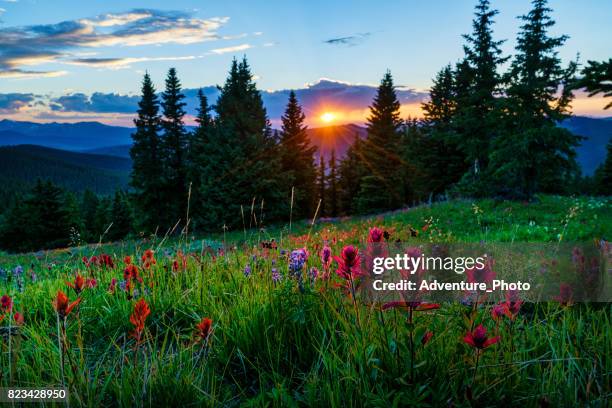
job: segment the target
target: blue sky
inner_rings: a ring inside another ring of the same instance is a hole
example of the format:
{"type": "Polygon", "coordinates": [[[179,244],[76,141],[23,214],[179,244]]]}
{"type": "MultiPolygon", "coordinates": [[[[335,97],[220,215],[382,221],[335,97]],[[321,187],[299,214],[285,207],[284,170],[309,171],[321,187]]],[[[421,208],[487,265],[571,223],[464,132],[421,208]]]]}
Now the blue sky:
{"type": "MultiPolygon", "coordinates": [[[[44,121],[54,116],[42,114],[49,99],[77,95],[108,94],[133,95],[137,93],[143,72],[147,69],[160,86],[168,67],[176,66],[185,88],[191,89],[223,83],[231,58],[247,55],[260,88],[264,90],[307,89],[307,84],[318,84],[323,93],[329,90],[329,82],[319,83],[321,78],[332,79],[346,88],[355,85],[376,85],[386,69],[391,69],[397,85],[415,90],[405,102],[416,102],[420,93],[428,88],[434,73],[447,63],[457,61],[462,55],[462,34],[469,32],[475,1],[432,0],[428,1],[182,1],[128,1],[0,0],[0,116],[30,117],[44,121]],[[11,99],[10,94],[29,94],[37,96],[14,109],[2,108],[2,101],[11,99]]],[[[557,23],[552,34],[566,33],[571,37],[559,54],[566,62],[580,53],[582,61],[608,59],[610,54],[612,4],[609,0],[551,1],[557,23]]],[[[492,1],[500,13],[496,19],[495,38],[509,40],[503,45],[507,55],[512,53],[519,22],[515,17],[528,11],[531,3],[525,0],[492,1]]],[[[58,120],[95,119],[94,112],[74,114],[63,108],[54,110],[58,120]]],[[[601,116],[594,101],[579,101],[576,111],[601,116]]],[[[113,122],[123,117],[104,111],[99,120],[113,122]]],[[[366,106],[350,106],[361,112],[366,106]]]]}

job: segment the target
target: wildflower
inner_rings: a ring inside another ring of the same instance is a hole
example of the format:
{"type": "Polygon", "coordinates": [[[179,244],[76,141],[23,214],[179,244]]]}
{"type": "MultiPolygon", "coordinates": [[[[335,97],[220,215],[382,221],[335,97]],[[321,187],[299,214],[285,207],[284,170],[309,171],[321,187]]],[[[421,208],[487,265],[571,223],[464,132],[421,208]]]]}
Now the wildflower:
{"type": "Polygon", "coordinates": [[[77,298],[74,302],[69,303],[68,297],[60,290],[58,290],[56,297],[52,302],[54,307],[60,318],[64,319],[73,309],[76,306],[81,302],[81,298],[77,298]]]}
{"type": "Polygon", "coordinates": [[[498,336],[490,338],[487,336],[487,332],[483,325],[481,324],[471,332],[466,333],[463,339],[463,341],[471,346],[476,348],[480,350],[485,349],[490,346],[496,343],[500,340],[500,337],[498,336]]]}
{"type": "Polygon", "coordinates": [[[568,306],[572,304],[573,290],[571,286],[566,283],[562,283],[561,282],[559,295],[554,298],[554,300],[558,301],[562,306],[568,306]]]}
{"type": "Polygon", "coordinates": [[[66,284],[74,290],[76,295],[79,296],[79,295],[82,291],[85,285],[85,280],[78,272],[73,282],[66,282],[66,284]]]}
{"type": "Polygon", "coordinates": [[[2,310],[3,313],[10,312],[12,309],[13,303],[12,298],[8,295],[3,295],[0,299],[0,306],[2,310]]]}
{"type": "Polygon", "coordinates": [[[309,276],[314,282],[319,275],[319,270],[315,267],[314,266],[310,268],[309,272],[309,276]]]}
{"type": "Polygon", "coordinates": [[[301,271],[308,257],[308,253],[305,248],[300,248],[302,249],[297,249],[291,252],[289,262],[289,269],[292,274],[297,276],[301,271]]]}
{"type": "Polygon", "coordinates": [[[504,303],[501,303],[494,305],[491,311],[491,317],[492,317],[494,321],[498,321],[507,313],[505,304],[504,303]]]}
{"type": "Polygon", "coordinates": [[[130,265],[132,263],[131,258],[130,256],[125,256],[124,258],[124,262],[126,265],[130,265]]]}
{"type": "Polygon", "coordinates": [[[338,268],[336,272],[340,277],[347,280],[351,280],[356,278],[361,274],[360,267],[360,256],[358,252],[358,249],[351,245],[347,245],[349,246],[344,247],[342,251],[341,257],[334,257],[338,265],[338,268]]]}
{"type": "Polygon", "coordinates": [[[138,344],[140,343],[143,330],[144,330],[145,322],[147,318],[150,313],[150,309],[146,301],[142,298],[134,305],[134,309],[129,319],[131,324],[134,326],[134,330],[132,331],[131,336],[135,338],[138,344]]]}
{"type": "Polygon", "coordinates": [[[112,294],[114,294],[117,282],[117,280],[116,278],[112,278],[111,282],[109,286],[109,292],[112,294]]]}
{"type": "Polygon", "coordinates": [[[369,229],[368,241],[366,242],[371,243],[378,243],[382,242],[383,236],[384,234],[382,230],[376,227],[369,229]]]}
{"type": "Polygon", "coordinates": [[[149,269],[151,266],[156,264],[156,259],[155,259],[153,250],[149,249],[147,249],[144,253],[141,258],[143,266],[145,269],[149,269]]]}
{"type": "Polygon", "coordinates": [[[245,267],[243,272],[245,277],[249,277],[251,275],[252,271],[250,265],[247,264],[245,267]]]}
{"type": "Polygon", "coordinates": [[[89,288],[93,288],[97,286],[97,280],[94,278],[88,278],[86,281],[86,286],[89,288]]]}
{"type": "Polygon", "coordinates": [[[24,324],[24,315],[19,312],[15,312],[13,316],[13,319],[16,324],[20,326],[24,324]]]}
{"type": "Polygon", "coordinates": [[[37,280],[37,275],[33,270],[30,274],[30,277],[32,282],[36,282],[37,280]]]}
{"type": "Polygon", "coordinates": [[[518,296],[518,292],[514,291],[508,291],[506,294],[506,302],[504,303],[506,315],[512,320],[517,316],[521,308],[522,302],[518,296]]]}
{"type": "Polygon", "coordinates": [[[23,267],[20,265],[19,265],[14,268],[13,273],[14,276],[21,276],[23,272],[23,267]]]}
{"type": "Polygon", "coordinates": [[[279,282],[282,278],[282,275],[279,273],[277,268],[275,267],[273,267],[271,271],[272,280],[275,284],[279,282]]]}
{"type": "Polygon", "coordinates": [[[421,344],[424,345],[425,345],[430,341],[434,334],[432,331],[426,331],[421,339],[421,344]]]}
{"type": "Polygon", "coordinates": [[[124,280],[129,281],[135,280],[141,283],[142,283],[142,279],[139,274],[139,271],[137,266],[132,264],[128,264],[124,271],[124,280]]]}
{"type": "Polygon", "coordinates": [[[196,324],[196,330],[195,334],[196,342],[203,342],[203,344],[206,344],[209,336],[210,336],[212,327],[212,319],[205,317],[200,322],[196,324]]]}

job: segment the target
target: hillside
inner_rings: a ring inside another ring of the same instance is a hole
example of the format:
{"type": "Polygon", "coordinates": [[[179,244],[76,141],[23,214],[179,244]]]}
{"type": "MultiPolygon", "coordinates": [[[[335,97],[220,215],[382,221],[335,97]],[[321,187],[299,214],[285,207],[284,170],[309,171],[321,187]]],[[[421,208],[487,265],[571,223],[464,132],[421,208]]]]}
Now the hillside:
{"type": "Polygon", "coordinates": [[[608,142],[612,137],[612,121],[610,118],[604,119],[599,119],[575,116],[570,118],[563,122],[562,127],[569,129],[572,133],[582,136],[586,138],[577,149],[577,158],[584,175],[592,175],[598,166],[605,161],[606,153],[606,146],[608,142]]]}
{"type": "Polygon", "coordinates": [[[37,145],[67,150],[80,151],[100,147],[124,144],[130,143],[133,129],[124,127],[106,125],[98,122],[58,123],[41,123],[14,121],[5,119],[0,121],[0,146],[28,144],[37,145]]]}
{"type": "Polygon", "coordinates": [[[48,179],[72,191],[79,192],[89,189],[100,194],[110,194],[118,188],[127,188],[128,179],[132,161],[128,159],[110,156],[71,152],[67,151],[32,145],[19,145],[0,147],[0,177],[2,181],[0,188],[0,199],[8,199],[18,193],[26,190],[39,178],[48,179]]]}

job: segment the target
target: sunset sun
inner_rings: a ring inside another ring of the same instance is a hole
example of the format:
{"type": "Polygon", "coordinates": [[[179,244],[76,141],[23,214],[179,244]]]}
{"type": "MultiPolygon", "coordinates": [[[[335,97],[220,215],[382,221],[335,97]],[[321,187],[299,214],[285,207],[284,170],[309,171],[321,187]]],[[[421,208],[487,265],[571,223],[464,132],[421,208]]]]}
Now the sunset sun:
{"type": "Polygon", "coordinates": [[[321,120],[325,123],[329,123],[333,122],[336,118],[336,116],[334,113],[330,112],[324,112],[320,117],[321,120]]]}

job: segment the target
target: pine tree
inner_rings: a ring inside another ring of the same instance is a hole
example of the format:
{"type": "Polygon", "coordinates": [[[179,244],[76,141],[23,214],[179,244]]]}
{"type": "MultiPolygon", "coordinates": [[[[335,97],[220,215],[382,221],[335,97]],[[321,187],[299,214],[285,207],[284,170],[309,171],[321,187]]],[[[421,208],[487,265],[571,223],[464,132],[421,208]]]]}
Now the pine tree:
{"type": "Polygon", "coordinates": [[[464,36],[466,43],[464,47],[465,56],[463,62],[458,65],[456,97],[455,128],[458,132],[457,136],[458,146],[464,154],[472,170],[466,177],[466,183],[481,182],[481,175],[486,175],[491,142],[498,133],[501,113],[498,96],[501,90],[502,79],[498,71],[499,66],[509,59],[502,56],[501,46],[504,41],[493,41],[493,17],[499,12],[490,8],[489,0],[480,0],[475,8],[475,16],[472,23],[472,33],[464,36]]]}
{"type": "Polygon", "coordinates": [[[73,230],[79,228],[80,222],[78,215],[78,208],[73,196],[68,195],[60,188],[50,181],[39,180],[22,202],[12,208],[7,215],[0,231],[0,246],[8,250],[17,251],[27,251],[68,246],[73,230]]]}
{"type": "Polygon", "coordinates": [[[163,173],[162,162],[161,141],[158,133],[160,129],[161,119],[159,115],[159,102],[148,72],[144,77],[142,85],[142,95],[139,103],[138,116],[134,121],[137,130],[132,134],[133,142],[130,152],[132,162],[131,185],[133,189],[134,201],[136,208],[137,220],[139,228],[147,232],[155,231],[164,217],[164,208],[160,192],[163,173]]]}
{"type": "Polygon", "coordinates": [[[388,70],[382,79],[376,96],[370,109],[370,115],[367,121],[368,136],[364,142],[363,157],[363,163],[367,173],[361,180],[360,190],[356,198],[358,211],[362,213],[389,209],[399,207],[403,202],[401,183],[401,160],[398,153],[399,149],[399,129],[402,123],[399,112],[400,104],[397,98],[391,74],[388,70]]]}
{"type": "Polygon", "coordinates": [[[196,230],[198,226],[203,224],[206,216],[199,204],[205,193],[203,190],[205,183],[202,177],[205,177],[205,171],[207,160],[207,148],[210,143],[213,136],[214,128],[214,121],[211,114],[211,108],[206,97],[201,89],[198,92],[198,113],[195,120],[198,125],[191,137],[189,153],[189,179],[192,184],[192,190],[191,203],[199,203],[196,205],[190,205],[190,217],[193,221],[191,224],[196,230]]]}
{"type": "MultiPolygon", "coordinates": [[[[248,62],[244,59],[239,63],[234,60],[216,105],[215,131],[211,133],[210,142],[205,147],[206,160],[202,175],[202,212],[206,214],[204,228],[218,231],[224,226],[242,226],[241,207],[249,208],[254,199],[258,203],[264,202],[263,217],[272,220],[289,215],[289,200],[285,195],[282,186],[278,148],[268,120],[261,96],[255,85],[248,62]]],[[[262,221],[258,216],[260,226],[262,221]]]]}
{"type": "Polygon", "coordinates": [[[335,150],[332,150],[329,162],[329,174],[327,178],[328,194],[327,200],[328,212],[330,216],[334,217],[338,216],[339,212],[339,198],[338,175],[338,168],[335,154],[335,150]]]}
{"type": "Polygon", "coordinates": [[[560,188],[576,176],[578,169],[575,159],[575,148],[581,139],[569,131],[558,127],[558,123],[567,117],[572,96],[570,88],[576,68],[576,63],[572,62],[567,68],[562,68],[557,49],[566,42],[567,36],[553,37],[549,36],[548,31],[555,23],[549,15],[551,11],[546,5],[546,0],[534,0],[532,9],[527,15],[520,17],[524,22],[518,35],[516,48],[517,52],[512,62],[508,77],[510,82],[507,92],[508,96],[506,110],[509,112],[505,127],[507,131],[498,138],[491,156],[491,161],[497,181],[496,185],[505,187],[498,193],[520,197],[530,197],[537,192],[560,192],[560,188]]]}
{"type": "Polygon", "coordinates": [[[109,231],[109,240],[120,240],[125,238],[132,230],[132,222],[133,222],[131,210],[127,194],[120,190],[117,190],[114,195],[111,212],[111,217],[112,225],[109,231]]]}
{"type": "Polygon", "coordinates": [[[341,162],[339,168],[339,201],[341,214],[351,214],[357,212],[356,204],[357,202],[356,198],[361,186],[361,181],[366,174],[366,170],[364,165],[363,154],[362,141],[359,134],[356,134],[354,143],[348,149],[344,158],[341,162]]]}
{"type": "Polygon", "coordinates": [[[184,126],[185,104],[180,82],[175,69],[171,68],[168,72],[165,84],[165,90],[162,95],[163,118],[162,122],[163,136],[162,142],[163,150],[163,169],[164,173],[162,190],[163,194],[162,200],[168,206],[163,223],[166,227],[172,226],[180,219],[185,223],[188,191],[187,174],[188,144],[189,138],[184,126]]]}
{"type": "Polygon", "coordinates": [[[314,162],[314,154],[318,148],[311,145],[304,123],[305,116],[294,92],[291,91],[286,109],[282,118],[282,127],[280,135],[280,151],[282,172],[287,178],[289,191],[294,187],[294,213],[299,217],[311,217],[315,209],[315,183],[317,174],[314,162]]]}
{"type": "Polygon", "coordinates": [[[419,172],[421,177],[418,185],[413,193],[422,198],[423,194],[434,195],[442,193],[459,180],[467,170],[465,154],[459,148],[461,141],[456,125],[457,97],[458,89],[455,82],[455,74],[449,64],[437,74],[429,93],[429,101],[421,105],[424,112],[423,129],[419,129],[418,122],[408,124],[406,136],[408,141],[403,145],[407,146],[405,160],[412,168],[412,172],[419,172]]]}
{"type": "Polygon", "coordinates": [[[326,171],[326,165],[324,156],[321,154],[319,158],[319,164],[318,168],[316,184],[317,190],[317,196],[319,201],[318,205],[319,207],[318,215],[321,216],[327,215],[327,206],[326,197],[327,193],[326,178],[327,180],[326,171]]]}

